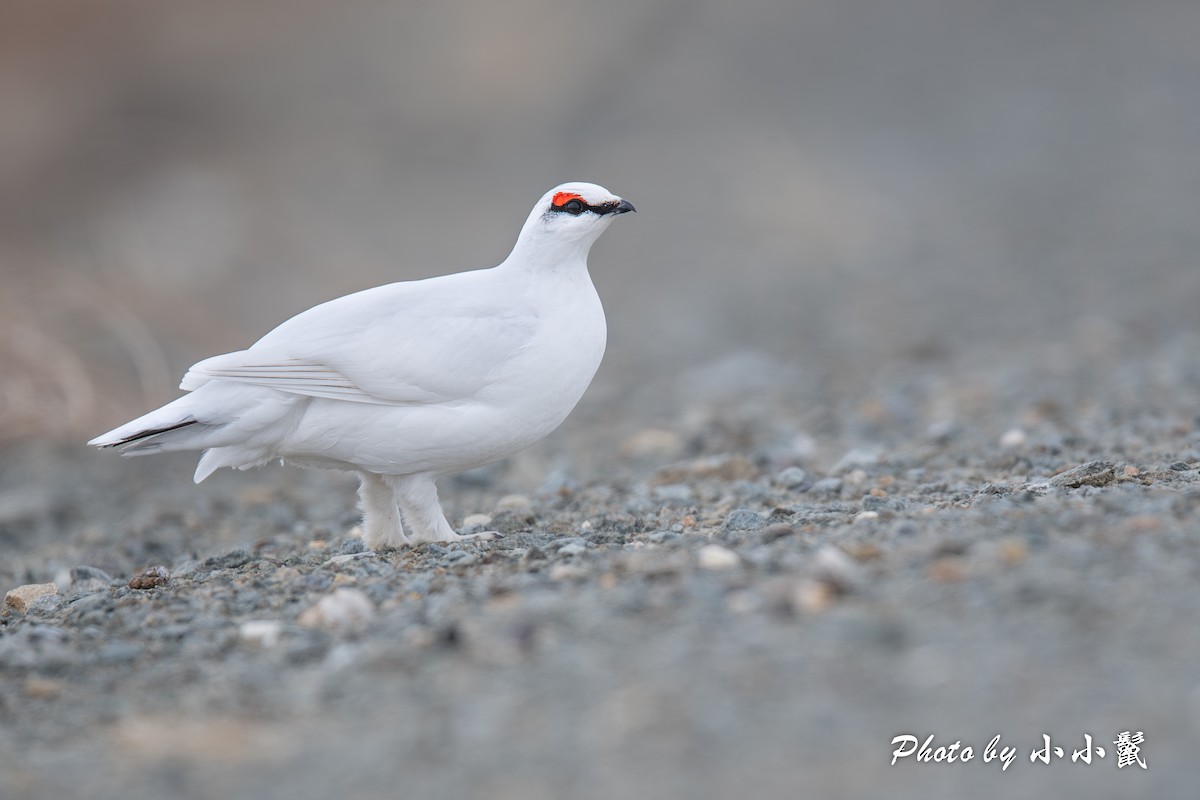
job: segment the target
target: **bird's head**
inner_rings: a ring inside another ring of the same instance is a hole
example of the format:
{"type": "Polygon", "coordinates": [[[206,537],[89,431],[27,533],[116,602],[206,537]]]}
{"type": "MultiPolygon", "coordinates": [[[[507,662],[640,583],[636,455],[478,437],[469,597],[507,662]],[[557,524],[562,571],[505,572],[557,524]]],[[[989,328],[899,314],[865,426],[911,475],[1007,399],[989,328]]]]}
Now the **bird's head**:
{"type": "Polygon", "coordinates": [[[521,232],[514,255],[520,254],[528,258],[540,257],[566,258],[573,254],[585,255],[591,245],[618,215],[635,211],[633,204],[595,184],[580,182],[572,182],[559,185],[545,194],[533,208],[521,232]]]}

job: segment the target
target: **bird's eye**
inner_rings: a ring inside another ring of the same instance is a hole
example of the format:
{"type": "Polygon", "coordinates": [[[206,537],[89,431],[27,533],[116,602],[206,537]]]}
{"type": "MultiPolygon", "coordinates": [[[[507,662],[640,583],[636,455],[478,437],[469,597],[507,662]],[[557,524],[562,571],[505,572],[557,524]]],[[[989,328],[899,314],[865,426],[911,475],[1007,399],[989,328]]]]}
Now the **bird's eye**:
{"type": "Polygon", "coordinates": [[[585,207],[584,203],[578,199],[572,199],[562,206],[564,210],[573,215],[579,215],[584,211],[585,207]]]}

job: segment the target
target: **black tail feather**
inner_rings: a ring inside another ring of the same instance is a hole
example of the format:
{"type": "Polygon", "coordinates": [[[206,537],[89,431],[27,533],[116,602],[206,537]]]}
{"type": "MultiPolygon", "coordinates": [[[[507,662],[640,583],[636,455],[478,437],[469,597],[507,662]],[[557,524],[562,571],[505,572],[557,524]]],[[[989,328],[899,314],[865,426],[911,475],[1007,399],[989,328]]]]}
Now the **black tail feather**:
{"type": "Polygon", "coordinates": [[[174,425],[163,428],[153,429],[147,430],[113,443],[101,445],[104,448],[122,447],[149,438],[197,424],[197,420],[193,419],[189,419],[174,425]]]}

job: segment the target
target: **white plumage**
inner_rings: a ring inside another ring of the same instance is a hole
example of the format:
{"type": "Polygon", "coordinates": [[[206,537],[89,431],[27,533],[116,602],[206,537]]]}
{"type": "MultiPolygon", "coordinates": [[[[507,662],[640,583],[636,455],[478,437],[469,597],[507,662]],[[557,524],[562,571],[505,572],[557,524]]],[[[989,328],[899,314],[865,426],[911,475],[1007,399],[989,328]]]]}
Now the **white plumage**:
{"type": "Polygon", "coordinates": [[[532,210],[509,257],[497,267],[378,287],[332,300],[289,319],[247,349],[206,359],[189,369],[180,386],[190,394],[88,442],[99,447],[118,447],[128,456],[183,450],[204,450],[194,477],[198,483],[220,467],[250,468],[278,458],[299,465],[358,471],[365,535],[370,546],[462,539],[444,518],[433,479],[506,457],[542,438],[558,426],[579,400],[601,362],[607,334],[603,311],[585,263],[591,245],[617,215],[634,210],[632,205],[593,183],[566,183],[548,192],[532,210]]]}

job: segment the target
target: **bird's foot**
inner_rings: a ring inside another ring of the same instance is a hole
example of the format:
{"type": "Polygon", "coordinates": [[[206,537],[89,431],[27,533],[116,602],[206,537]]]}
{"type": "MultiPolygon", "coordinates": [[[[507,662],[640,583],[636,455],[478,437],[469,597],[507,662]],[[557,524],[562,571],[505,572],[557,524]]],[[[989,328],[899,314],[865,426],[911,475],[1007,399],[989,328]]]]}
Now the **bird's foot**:
{"type": "Polygon", "coordinates": [[[369,549],[377,551],[387,547],[396,548],[414,543],[402,530],[396,527],[378,527],[367,525],[362,537],[369,549]]]}
{"type": "Polygon", "coordinates": [[[431,543],[446,544],[458,542],[473,541],[488,541],[503,538],[504,534],[494,531],[484,531],[461,534],[456,533],[452,530],[434,532],[424,535],[413,533],[411,540],[412,544],[431,543]]]}

